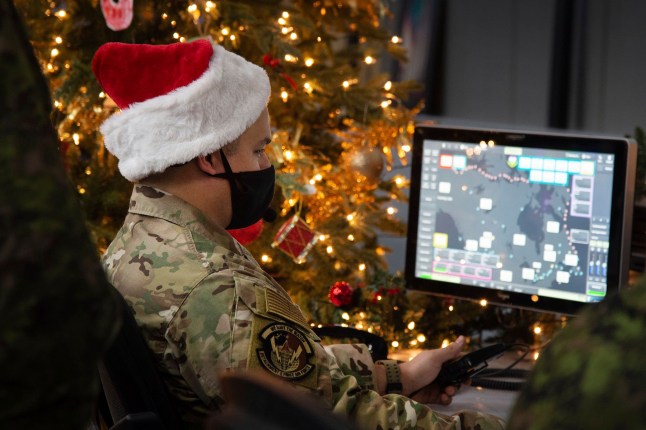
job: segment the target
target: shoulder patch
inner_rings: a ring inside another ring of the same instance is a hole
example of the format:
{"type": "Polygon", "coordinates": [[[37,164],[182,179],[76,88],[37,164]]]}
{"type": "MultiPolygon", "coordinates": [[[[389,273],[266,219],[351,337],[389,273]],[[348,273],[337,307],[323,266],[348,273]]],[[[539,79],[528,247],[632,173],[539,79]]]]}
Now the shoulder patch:
{"type": "Polygon", "coordinates": [[[256,350],[259,362],[268,371],[280,377],[292,380],[298,380],[307,376],[315,367],[310,361],[313,354],[312,346],[307,336],[294,326],[284,323],[271,323],[264,327],[258,335],[260,341],[259,348],[256,350]]]}

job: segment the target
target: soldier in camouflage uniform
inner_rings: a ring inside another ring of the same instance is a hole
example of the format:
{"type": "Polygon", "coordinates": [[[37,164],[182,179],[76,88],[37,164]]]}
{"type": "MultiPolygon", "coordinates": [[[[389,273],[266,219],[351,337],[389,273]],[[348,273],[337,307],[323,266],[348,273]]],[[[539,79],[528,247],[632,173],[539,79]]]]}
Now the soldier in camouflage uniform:
{"type": "MultiPolygon", "coordinates": [[[[224,405],[218,376],[227,369],[262,369],[318,396],[330,410],[349,418],[362,429],[408,428],[436,429],[453,428],[502,428],[499,418],[472,412],[443,417],[424,404],[397,394],[385,394],[388,380],[384,366],[375,366],[365,345],[337,346],[326,350],[283,288],[262,270],[250,253],[225,231],[257,223],[267,209],[273,195],[275,173],[264,151],[271,138],[266,104],[269,96],[269,80],[262,69],[205,40],[190,43],[162,46],[108,44],[98,50],[92,68],[104,89],[124,111],[106,121],[102,127],[107,148],[119,158],[120,171],[135,183],[126,221],[102,259],[110,281],[125,297],[158,360],[162,374],[186,422],[199,423],[209,413],[224,405]],[[124,65],[139,64],[136,78],[126,75],[114,80],[113,63],[118,63],[122,74],[124,65]],[[168,93],[167,84],[172,79],[174,91],[168,93]],[[142,84],[146,86],[145,95],[139,96],[142,84]],[[163,74],[167,67],[174,73],[163,74]]],[[[421,390],[414,399],[449,404],[456,387],[440,388],[432,384],[443,362],[458,355],[463,344],[462,338],[444,350],[427,351],[400,367],[403,394],[421,390]]]]}
{"type": "Polygon", "coordinates": [[[646,428],[646,364],[646,278],[642,278],[637,285],[625,289],[578,316],[556,336],[540,357],[512,412],[509,424],[509,429],[642,429],[646,428]]]}

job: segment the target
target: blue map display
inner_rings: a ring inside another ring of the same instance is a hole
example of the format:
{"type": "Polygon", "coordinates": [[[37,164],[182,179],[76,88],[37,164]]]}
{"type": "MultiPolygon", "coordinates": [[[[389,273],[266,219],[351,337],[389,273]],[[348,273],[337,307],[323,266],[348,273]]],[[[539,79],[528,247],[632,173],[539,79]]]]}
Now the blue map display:
{"type": "Polygon", "coordinates": [[[602,299],[606,292],[606,274],[611,202],[609,198],[612,182],[611,166],[614,161],[613,157],[579,152],[533,150],[529,148],[498,146],[492,143],[465,143],[425,141],[418,249],[418,276],[465,284],[538,295],[560,297],[578,301],[594,301],[602,299]]]}

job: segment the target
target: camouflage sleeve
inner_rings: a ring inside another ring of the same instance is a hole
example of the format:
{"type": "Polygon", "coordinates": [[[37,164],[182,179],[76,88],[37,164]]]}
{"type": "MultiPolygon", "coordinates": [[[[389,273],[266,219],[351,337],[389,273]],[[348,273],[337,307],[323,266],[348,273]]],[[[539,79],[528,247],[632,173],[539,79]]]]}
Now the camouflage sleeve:
{"type": "Polygon", "coordinates": [[[646,392],[643,387],[646,376],[645,356],[646,334],[646,285],[642,284],[622,291],[621,295],[606,299],[575,318],[553,341],[541,355],[526,385],[521,392],[510,416],[508,429],[602,428],[613,427],[625,429],[641,429],[646,421],[646,392]]]}
{"type": "Polygon", "coordinates": [[[216,403],[221,403],[220,388],[218,379],[220,372],[236,365],[231,359],[231,349],[234,333],[232,322],[235,300],[235,292],[233,279],[225,277],[208,276],[194,289],[175,313],[168,326],[165,336],[168,343],[168,351],[175,359],[178,364],[181,375],[192,390],[210,408],[216,403]]]}
{"type": "Polygon", "coordinates": [[[360,429],[414,428],[433,429],[454,429],[479,428],[483,430],[502,428],[501,422],[488,416],[476,414],[462,414],[447,416],[436,413],[430,408],[402,396],[394,395],[381,396],[376,392],[361,386],[354,374],[362,372],[353,370],[372,367],[372,360],[361,353],[362,347],[356,347],[354,352],[342,347],[334,348],[344,360],[343,368],[350,369],[349,375],[344,373],[333,354],[326,352],[298,309],[287,296],[264,285],[256,278],[230,272],[208,275],[191,293],[179,308],[170,322],[166,335],[172,352],[179,364],[181,374],[192,389],[208,406],[222,401],[218,377],[224,370],[234,368],[252,369],[259,368],[320,396],[334,412],[353,420],[360,429]]]}
{"type": "Polygon", "coordinates": [[[374,372],[374,364],[368,348],[365,344],[335,344],[333,345],[325,345],[324,348],[328,353],[333,355],[341,371],[346,375],[352,375],[355,377],[362,388],[375,389],[374,372]]]}
{"type": "Polygon", "coordinates": [[[344,374],[332,353],[328,353],[328,359],[334,397],[333,401],[334,405],[333,412],[348,417],[362,430],[391,429],[419,429],[434,430],[457,429],[501,430],[505,427],[503,421],[496,417],[473,411],[461,412],[451,416],[444,415],[434,411],[428,406],[414,401],[406,397],[393,394],[382,396],[375,391],[361,387],[354,376],[344,374]]]}
{"type": "Polygon", "coordinates": [[[308,389],[325,394],[330,391],[319,388],[321,354],[318,350],[317,337],[310,329],[297,306],[293,304],[287,295],[268,288],[259,278],[232,271],[225,271],[209,275],[198,284],[175,313],[169,324],[165,336],[169,344],[169,352],[178,363],[182,377],[203,402],[209,406],[222,402],[219,377],[224,370],[239,368],[244,369],[259,368],[308,389]]]}

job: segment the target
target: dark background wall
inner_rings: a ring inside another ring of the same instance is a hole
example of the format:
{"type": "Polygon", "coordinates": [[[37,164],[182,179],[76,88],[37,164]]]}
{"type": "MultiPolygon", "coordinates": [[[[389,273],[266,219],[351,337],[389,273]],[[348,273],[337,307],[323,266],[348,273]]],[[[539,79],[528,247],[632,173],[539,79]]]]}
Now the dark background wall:
{"type": "MultiPolygon", "coordinates": [[[[390,64],[385,66],[397,80],[414,79],[424,84],[424,91],[414,95],[412,101],[423,99],[426,105],[421,119],[432,119],[445,124],[515,128],[538,130],[554,129],[598,134],[621,135],[633,134],[635,127],[646,127],[646,2],[642,0],[405,0],[393,3],[395,32],[401,35],[409,52],[410,62],[404,65],[390,64]]],[[[395,249],[388,259],[392,270],[400,270],[404,268],[405,238],[382,237],[382,243],[395,249]]],[[[400,204],[398,216],[407,219],[407,207],[400,204]]],[[[397,174],[406,174],[408,169],[397,169],[397,174]]]]}

